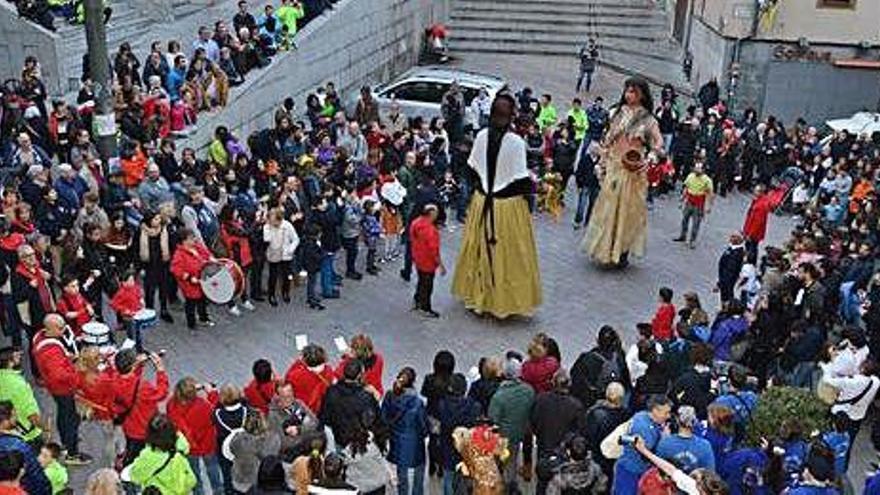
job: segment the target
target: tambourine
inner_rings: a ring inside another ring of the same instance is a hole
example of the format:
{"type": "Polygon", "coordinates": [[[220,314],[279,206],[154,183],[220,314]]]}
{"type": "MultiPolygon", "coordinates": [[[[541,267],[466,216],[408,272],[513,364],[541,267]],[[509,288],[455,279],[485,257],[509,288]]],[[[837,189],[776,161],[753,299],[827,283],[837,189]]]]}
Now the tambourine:
{"type": "Polygon", "coordinates": [[[237,263],[229,259],[219,259],[214,262],[207,263],[203,268],[200,275],[200,284],[204,294],[207,299],[212,302],[219,305],[224,305],[230,302],[236,297],[242,294],[245,282],[243,272],[237,263]]]}

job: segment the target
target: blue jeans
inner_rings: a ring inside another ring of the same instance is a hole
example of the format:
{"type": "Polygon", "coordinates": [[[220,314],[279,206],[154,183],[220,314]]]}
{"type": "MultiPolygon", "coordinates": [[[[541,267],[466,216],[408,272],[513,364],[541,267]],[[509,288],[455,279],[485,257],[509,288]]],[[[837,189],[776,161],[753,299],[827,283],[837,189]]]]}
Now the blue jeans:
{"type": "Polygon", "coordinates": [[[578,199],[576,212],[574,220],[574,224],[579,225],[588,225],[591,215],[594,206],[599,192],[599,187],[582,187],[578,189],[578,199]]]}
{"type": "Polygon", "coordinates": [[[325,252],[324,258],[322,259],[320,268],[321,278],[321,287],[323,296],[328,297],[337,291],[336,284],[336,276],[334,268],[335,256],[336,252],[325,252]]]}
{"type": "Polygon", "coordinates": [[[398,495],[423,495],[424,491],[424,487],[425,465],[418,466],[414,468],[409,468],[403,467],[398,464],[397,466],[398,490],[397,489],[398,495]],[[410,490],[409,477],[410,470],[413,474],[413,480],[411,489],[410,490]]]}
{"type": "Polygon", "coordinates": [[[459,181],[460,188],[456,206],[456,220],[461,223],[465,223],[467,209],[469,205],[470,197],[470,184],[466,178],[462,177],[459,181]]]}
{"type": "Polygon", "coordinates": [[[196,478],[196,485],[193,491],[193,495],[201,495],[204,493],[201,475],[200,465],[200,461],[203,461],[210,485],[213,493],[218,495],[223,493],[223,481],[219,463],[215,454],[206,456],[188,456],[188,461],[196,478]]]}
{"type": "Polygon", "coordinates": [[[356,262],[359,250],[359,237],[348,238],[342,237],[342,244],[345,251],[346,271],[346,275],[349,276],[357,272],[356,267],[356,262]]]}
{"type": "Polygon", "coordinates": [[[455,473],[455,469],[454,468],[450,469],[444,469],[443,474],[442,482],[444,495],[454,495],[453,488],[453,480],[455,473]]]}
{"type": "Polygon", "coordinates": [[[320,299],[318,297],[316,293],[317,284],[319,276],[319,273],[308,273],[307,278],[306,288],[307,302],[310,304],[316,304],[320,303],[320,299]]]}
{"type": "Polygon", "coordinates": [[[638,483],[643,473],[634,473],[624,469],[619,463],[615,464],[613,486],[612,485],[611,495],[629,495],[637,493],[638,483]]]}

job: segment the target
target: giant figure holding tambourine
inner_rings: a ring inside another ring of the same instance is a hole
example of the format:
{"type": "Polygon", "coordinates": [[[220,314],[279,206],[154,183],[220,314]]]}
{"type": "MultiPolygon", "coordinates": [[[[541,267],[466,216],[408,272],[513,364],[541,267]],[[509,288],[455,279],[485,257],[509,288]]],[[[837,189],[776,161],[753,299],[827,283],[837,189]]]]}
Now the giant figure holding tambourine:
{"type": "Polygon", "coordinates": [[[602,140],[601,147],[602,157],[600,165],[604,172],[601,190],[583,244],[583,249],[597,265],[608,267],[624,267],[628,265],[630,255],[640,256],[644,254],[647,235],[647,202],[648,182],[646,173],[648,152],[662,148],[662,139],[657,122],[652,113],[652,98],[647,82],[638,78],[626,80],[623,95],[613,114],[607,131],[602,140]]]}

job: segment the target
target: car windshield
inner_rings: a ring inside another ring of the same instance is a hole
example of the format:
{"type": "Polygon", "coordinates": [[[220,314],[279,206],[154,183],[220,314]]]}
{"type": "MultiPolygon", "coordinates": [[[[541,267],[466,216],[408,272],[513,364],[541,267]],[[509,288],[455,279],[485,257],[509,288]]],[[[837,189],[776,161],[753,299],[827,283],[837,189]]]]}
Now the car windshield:
{"type": "Polygon", "coordinates": [[[388,98],[393,97],[402,101],[412,101],[437,104],[441,103],[443,95],[449,90],[449,85],[445,83],[430,81],[410,81],[397,85],[382,92],[382,96],[388,98]]]}

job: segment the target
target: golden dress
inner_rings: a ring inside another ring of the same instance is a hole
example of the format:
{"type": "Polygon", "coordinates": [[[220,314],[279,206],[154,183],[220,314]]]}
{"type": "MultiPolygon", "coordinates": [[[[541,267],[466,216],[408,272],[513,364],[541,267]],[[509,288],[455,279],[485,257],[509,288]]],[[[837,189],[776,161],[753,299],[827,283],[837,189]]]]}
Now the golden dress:
{"type": "Polygon", "coordinates": [[[647,152],[662,143],[658,125],[651,113],[641,107],[623,105],[615,112],[602,143],[603,153],[601,165],[604,169],[604,180],[581,248],[599,265],[616,265],[629,255],[644,256],[647,236],[647,197],[648,183],[645,166],[639,167],[636,171],[624,164],[624,156],[633,149],[641,153],[643,163],[647,152]]]}
{"type": "Polygon", "coordinates": [[[486,313],[502,319],[512,315],[531,315],[543,299],[538,265],[537,250],[527,195],[532,194],[533,186],[526,164],[525,142],[518,136],[508,131],[494,146],[490,143],[489,130],[483,130],[477,135],[469,161],[475,188],[469,207],[460,250],[452,283],[452,294],[464,303],[467,308],[481,314],[486,313]]]}

